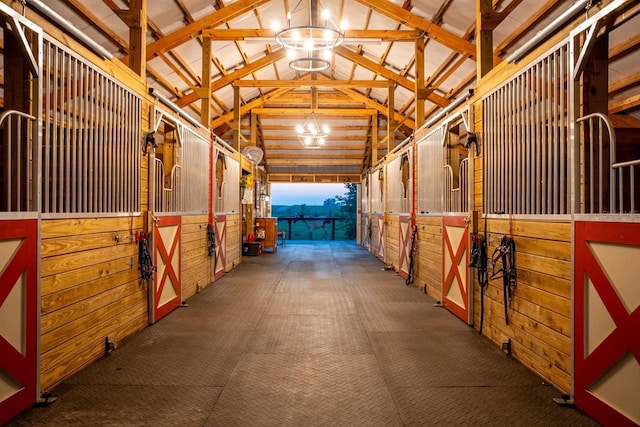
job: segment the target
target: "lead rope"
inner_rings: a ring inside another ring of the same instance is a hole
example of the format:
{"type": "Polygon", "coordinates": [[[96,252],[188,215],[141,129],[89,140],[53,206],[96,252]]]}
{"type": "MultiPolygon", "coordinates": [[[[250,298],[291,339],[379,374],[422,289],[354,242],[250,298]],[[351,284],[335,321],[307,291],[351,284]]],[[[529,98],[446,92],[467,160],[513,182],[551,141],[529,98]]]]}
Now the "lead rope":
{"type": "Polygon", "coordinates": [[[150,251],[149,240],[149,233],[144,231],[140,233],[136,232],[135,237],[138,243],[139,247],[139,269],[141,273],[141,278],[145,281],[149,281],[153,278],[153,274],[157,269],[153,264],[153,263],[150,251]]]}
{"type": "Polygon", "coordinates": [[[207,225],[208,253],[208,257],[214,256],[214,273],[217,263],[217,253],[216,249],[217,247],[215,235],[215,230],[213,224],[209,223],[207,225]]]}
{"type": "Polygon", "coordinates": [[[416,225],[413,226],[412,234],[410,250],[409,255],[409,262],[408,275],[405,281],[405,285],[410,285],[414,283],[414,253],[417,240],[417,233],[418,229],[416,225]]]}
{"type": "Polygon", "coordinates": [[[487,270],[487,218],[485,214],[484,225],[484,235],[477,233],[472,234],[472,247],[470,267],[476,269],[478,281],[481,289],[480,304],[480,315],[479,334],[482,334],[484,318],[484,300],[485,290],[489,284],[487,270]]]}
{"type": "Polygon", "coordinates": [[[493,270],[492,274],[490,278],[493,279],[503,278],[503,296],[505,321],[507,325],[509,324],[508,309],[515,291],[517,276],[515,254],[516,249],[514,240],[510,235],[506,235],[501,238],[500,244],[496,247],[492,256],[493,270]],[[500,260],[502,263],[502,267],[496,271],[495,266],[500,260]]]}

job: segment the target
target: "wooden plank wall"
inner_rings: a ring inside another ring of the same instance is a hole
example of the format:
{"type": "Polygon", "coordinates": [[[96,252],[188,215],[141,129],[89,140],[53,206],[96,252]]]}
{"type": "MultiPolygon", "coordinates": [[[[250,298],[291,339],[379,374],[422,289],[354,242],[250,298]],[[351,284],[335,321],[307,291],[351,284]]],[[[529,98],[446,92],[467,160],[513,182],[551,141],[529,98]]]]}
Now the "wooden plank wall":
{"type": "Polygon", "coordinates": [[[238,266],[241,262],[241,249],[242,251],[241,242],[241,219],[239,214],[227,214],[226,219],[227,222],[226,227],[226,265],[225,267],[227,272],[238,266]]]}
{"type": "Polygon", "coordinates": [[[399,215],[387,215],[387,219],[385,228],[385,265],[393,265],[394,271],[398,272],[400,268],[399,261],[399,215]]]}
{"type": "Polygon", "coordinates": [[[442,263],[442,217],[438,216],[416,216],[416,224],[418,231],[417,235],[418,239],[416,250],[417,252],[416,262],[416,276],[415,285],[420,287],[426,284],[427,293],[437,300],[441,300],[442,292],[442,263]]]}
{"type": "MultiPolygon", "coordinates": [[[[509,326],[505,323],[502,279],[491,280],[485,294],[485,313],[483,334],[499,345],[511,338],[512,356],[566,393],[571,393],[571,281],[572,273],[571,250],[571,221],[550,221],[490,219],[487,224],[490,256],[504,234],[512,235],[516,243],[517,284],[509,313],[509,326]]],[[[480,306],[480,291],[476,282],[474,304],[475,324],[479,326],[480,306]]]]}
{"type": "Polygon", "coordinates": [[[377,256],[378,251],[378,247],[380,243],[379,240],[379,227],[377,218],[374,214],[370,220],[371,222],[371,240],[370,244],[369,251],[373,256],[377,256]]]}
{"type": "Polygon", "coordinates": [[[105,354],[105,337],[117,344],[121,339],[145,327],[148,323],[147,284],[139,279],[137,245],[132,235],[135,230],[141,230],[144,222],[141,216],[134,217],[42,220],[41,264],[41,390],[47,390],[91,362],[105,354]],[[115,235],[123,237],[121,242],[116,241],[115,235]]]}
{"type": "Polygon", "coordinates": [[[182,267],[181,271],[182,287],[182,298],[186,299],[192,296],[201,290],[213,281],[213,260],[208,254],[208,244],[207,233],[208,215],[196,215],[186,216],[182,216],[182,267]]]}

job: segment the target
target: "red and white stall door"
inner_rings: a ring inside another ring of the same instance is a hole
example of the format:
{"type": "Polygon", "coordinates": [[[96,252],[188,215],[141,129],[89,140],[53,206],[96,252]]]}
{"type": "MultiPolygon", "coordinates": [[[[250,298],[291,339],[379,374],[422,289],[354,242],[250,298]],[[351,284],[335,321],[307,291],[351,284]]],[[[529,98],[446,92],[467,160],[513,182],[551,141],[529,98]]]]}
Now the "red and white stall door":
{"type": "Polygon", "coordinates": [[[574,308],[575,317],[574,346],[574,383],[575,402],[579,407],[604,425],[627,426],[640,425],[640,223],[587,222],[579,221],[575,223],[574,308]]]}
{"type": "Polygon", "coordinates": [[[399,220],[399,275],[405,280],[409,277],[410,261],[410,255],[412,235],[410,216],[406,215],[400,215],[399,220]]]}
{"type": "Polygon", "coordinates": [[[38,359],[37,355],[38,323],[38,246],[38,220],[34,219],[0,220],[0,426],[33,404],[37,397],[38,359]]]}
{"type": "Polygon", "coordinates": [[[154,222],[153,247],[153,261],[156,269],[151,295],[152,306],[150,323],[154,323],[181,305],[181,216],[157,216],[154,222]]]}
{"type": "Polygon", "coordinates": [[[226,274],[226,244],[227,240],[226,231],[227,228],[226,215],[216,215],[214,222],[215,229],[216,247],[214,271],[214,279],[217,280],[226,274]]]}
{"type": "Polygon", "coordinates": [[[467,216],[443,216],[443,273],[442,302],[443,306],[468,324],[472,324],[471,297],[469,283],[470,276],[468,272],[469,256],[469,238],[467,216]]]}

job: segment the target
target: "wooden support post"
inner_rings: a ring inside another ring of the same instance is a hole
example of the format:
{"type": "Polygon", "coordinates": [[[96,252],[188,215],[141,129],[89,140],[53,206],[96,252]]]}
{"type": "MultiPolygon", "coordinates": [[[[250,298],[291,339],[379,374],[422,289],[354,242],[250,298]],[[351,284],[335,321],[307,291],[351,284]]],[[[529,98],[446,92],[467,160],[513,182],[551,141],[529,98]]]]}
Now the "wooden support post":
{"type": "Polygon", "coordinates": [[[257,115],[252,113],[251,112],[250,121],[250,145],[257,145],[257,115]]]}
{"type": "Polygon", "coordinates": [[[376,114],[372,115],[372,120],[371,143],[371,166],[375,165],[378,159],[378,154],[377,150],[379,141],[378,140],[378,126],[379,116],[376,112],[376,114]]]}
{"type": "Polygon", "coordinates": [[[388,100],[387,129],[388,133],[387,138],[387,154],[395,147],[395,140],[394,136],[395,130],[395,123],[394,116],[395,118],[394,95],[394,87],[395,86],[391,85],[388,90],[388,100]]]}
{"type": "Polygon", "coordinates": [[[492,0],[476,0],[476,51],[477,79],[478,81],[493,68],[493,25],[489,19],[492,15],[492,8],[493,10],[492,0]]]}
{"type": "Polygon", "coordinates": [[[146,54],[147,42],[146,38],[147,26],[147,0],[131,0],[130,5],[128,10],[117,10],[116,13],[119,17],[129,28],[129,66],[134,72],[144,79],[146,76],[146,54]]]}
{"type": "Polygon", "coordinates": [[[234,109],[233,132],[234,146],[236,150],[240,151],[241,122],[240,105],[240,87],[234,87],[234,109]]]}
{"type": "Polygon", "coordinates": [[[202,41],[202,55],[201,98],[201,124],[208,128],[210,125],[212,117],[211,100],[212,96],[210,88],[211,80],[211,66],[212,62],[211,43],[211,38],[205,36],[202,41]]]}
{"type": "Polygon", "coordinates": [[[419,37],[415,43],[415,101],[415,129],[419,128],[423,125],[425,116],[425,108],[424,104],[425,94],[424,57],[425,44],[426,42],[424,37],[419,37]]]}

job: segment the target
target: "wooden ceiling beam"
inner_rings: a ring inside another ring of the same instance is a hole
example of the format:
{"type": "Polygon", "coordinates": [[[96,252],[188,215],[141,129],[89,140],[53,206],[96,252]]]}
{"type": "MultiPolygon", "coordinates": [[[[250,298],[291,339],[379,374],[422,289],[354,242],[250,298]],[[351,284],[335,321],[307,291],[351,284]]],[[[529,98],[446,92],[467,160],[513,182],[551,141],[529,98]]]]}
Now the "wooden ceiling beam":
{"type": "MultiPolygon", "coordinates": [[[[343,46],[340,46],[333,50],[337,54],[369,70],[374,72],[387,79],[395,82],[412,92],[414,91],[415,85],[413,81],[394,72],[381,65],[358,54],[343,46]]],[[[426,98],[440,106],[447,106],[450,102],[444,97],[431,92],[426,98]]]]}
{"type": "Polygon", "coordinates": [[[240,0],[227,6],[193,22],[147,45],[146,58],[149,60],[158,54],[174,48],[199,35],[204,29],[219,26],[248,12],[269,1],[270,0],[240,0]]]}
{"type": "Polygon", "coordinates": [[[266,116],[272,115],[283,116],[297,116],[314,113],[317,116],[334,116],[338,117],[351,116],[360,116],[376,114],[378,110],[372,109],[361,109],[353,108],[355,109],[334,108],[328,109],[324,108],[315,110],[315,111],[311,108],[253,108],[251,112],[266,116]]]}
{"type": "MultiPolygon", "coordinates": [[[[328,161],[321,161],[324,160],[320,158],[316,160],[314,159],[274,159],[272,154],[270,158],[269,163],[270,166],[285,165],[302,165],[306,166],[317,165],[328,165],[332,166],[341,165],[360,165],[361,161],[358,159],[331,159],[328,161]]],[[[308,151],[309,149],[302,148],[308,151]]]]}
{"type": "MultiPolygon", "coordinates": [[[[287,56],[285,49],[280,49],[231,73],[224,76],[212,82],[210,86],[212,93],[231,83],[242,78],[287,56]]],[[[180,106],[184,106],[196,101],[199,99],[198,94],[194,91],[176,101],[176,104],[180,106]]]]}
{"type": "MultiPolygon", "coordinates": [[[[305,150],[310,150],[307,148],[302,146],[299,142],[295,144],[280,144],[282,143],[273,144],[269,143],[269,140],[265,140],[265,145],[266,149],[273,150],[292,150],[296,151],[305,150]]],[[[363,146],[362,144],[358,145],[342,145],[332,144],[329,142],[323,146],[323,150],[354,150],[352,151],[362,150],[363,146]]]]}
{"type": "MultiPolygon", "coordinates": [[[[273,99],[291,90],[292,89],[286,88],[281,89],[277,89],[270,92],[259,98],[257,98],[245,104],[240,107],[240,112],[242,116],[247,113],[253,109],[261,106],[273,99]]],[[[220,116],[211,122],[211,128],[216,129],[224,124],[233,120],[233,111],[222,116],[220,116]]]]}
{"type": "Polygon", "coordinates": [[[326,87],[331,88],[343,87],[352,88],[388,88],[392,83],[388,81],[377,80],[373,81],[367,80],[238,80],[233,82],[233,86],[244,88],[267,87],[272,87],[276,88],[285,87],[297,88],[318,87],[322,88],[326,87]]]}
{"type": "Polygon", "coordinates": [[[384,0],[355,0],[360,3],[373,9],[379,13],[396,20],[408,26],[424,31],[427,37],[451,49],[467,56],[475,60],[476,54],[475,49],[475,45],[426,19],[413,14],[407,10],[388,1],[384,0]]]}
{"type": "MultiPolygon", "coordinates": [[[[217,41],[237,41],[249,39],[264,39],[265,43],[271,43],[276,44],[274,31],[270,29],[220,29],[208,28],[202,30],[202,36],[211,38],[217,41]]],[[[420,37],[420,31],[416,30],[353,30],[345,30],[345,39],[361,39],[379,39],[382,41],[405,42],[411,42],[420,37]]]]}

